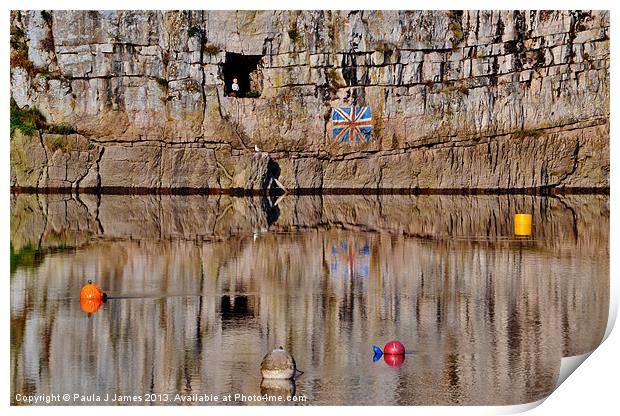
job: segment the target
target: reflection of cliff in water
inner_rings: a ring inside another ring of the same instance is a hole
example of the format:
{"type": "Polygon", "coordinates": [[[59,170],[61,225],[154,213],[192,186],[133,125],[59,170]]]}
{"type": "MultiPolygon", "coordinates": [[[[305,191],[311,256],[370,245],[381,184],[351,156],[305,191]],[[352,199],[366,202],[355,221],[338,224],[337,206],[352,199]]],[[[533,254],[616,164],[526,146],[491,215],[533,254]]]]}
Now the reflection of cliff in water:
{"type": "Polygon", "coordinates": [[[226,239],[233,235],[250,236],[259,231],[288,231],[312,228],[336,227],[353,230],[397,234],[437,239],[501,239],[513,236],[513,214],[520,212],[533,213],[533,246],[555,251],[579,249],[583,252],[597,254],[608,253],[609,197],[605,195],[571,195],[547,197],[520,195],[488,195],[466,196],[462,195],[362,196],[299,196],[239,198],[222,195],[201,196],[161,195],[117,195],[13,194],[11,198],[11,242],[16,251],[25,246],[81,246],[95,238],[210,241],[226,239]]]}
{"type": "Polygon", "coordinates": [[[35,267],[18,267],[11,279],[11,384],[13,392],[166,392],[177,391],[260,394],[263,388],[258,367],[264,353],[281,344],[291,351],[305,374],[296,381],[296,393],[307,395],[309,403],[352,404],[510,404],[534,401],[548,395],[555,386],[561,357],[593,351],[601,340],[607,323],[609,289],[607,196],[577,196],[554,198],[515,196],[346,197],[310,197],[282,199],[279,219],[269,227],[258,198],[139,196],[103,196],[98,206],[76,197],[19,195],[12,198],[12,246],[40,243],[41,247],[74,244],[75,253],[50,253],[35,267]],[[72,299],[87,276],[95,276],[109,294],[152,295],[156,298],[111,301],[88,319],[72,299]],[[382,361],[372,364],[370,345],[397,337],[413,352],[397,371],[382,361]],[[518,241],[511,238],[511,212],[523,209],[535,213],[534,238],[518,241]],[[267,225],[270,231],[253,238],[253,231],[267,225]],[[163,294],[189,294],[162,298],[163,294]]]}

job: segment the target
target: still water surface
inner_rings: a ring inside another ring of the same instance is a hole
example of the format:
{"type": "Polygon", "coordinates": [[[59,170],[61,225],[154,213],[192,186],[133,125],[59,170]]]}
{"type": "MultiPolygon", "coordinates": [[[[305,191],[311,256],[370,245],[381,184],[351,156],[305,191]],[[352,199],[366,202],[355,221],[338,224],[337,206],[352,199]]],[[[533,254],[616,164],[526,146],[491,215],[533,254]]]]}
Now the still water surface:
{"type": "MultiPolygon", "coordinates": [[[[87,401],[117,395],[141,395],[141,404],[182,404],[172,400],[178,394],[223,395],[293,395],[306,400],[305,404],[521,404],[549,396],[557,383],[561,358],[585,353],[598,347],[607,323],[609,296],[608,195],[543,196],[287,196],[279,200],[217,196],[16,195],[11,196],[11,402],[17,405],[16,394],[81,394],[89,397],[59,404],[119,404],[87,401]],[[263,355],[281,345],[291,352],[303,374],[293,383],[274,386],[261,382],[259,367],[263,355]],[[113,298],[89,315],[81,309],[78,292],[87,279],[94,280],[113,298]],[[390,358],[372,362],[372,344],[382,346],[392,338],[402,341],[410,353],[401,360],[390,358]],[[515,238],[513,216],[517,212],[533,213],[532,237],[515,238]]],[[[238,400],[234,404],[265,404],[238,400]]]]}

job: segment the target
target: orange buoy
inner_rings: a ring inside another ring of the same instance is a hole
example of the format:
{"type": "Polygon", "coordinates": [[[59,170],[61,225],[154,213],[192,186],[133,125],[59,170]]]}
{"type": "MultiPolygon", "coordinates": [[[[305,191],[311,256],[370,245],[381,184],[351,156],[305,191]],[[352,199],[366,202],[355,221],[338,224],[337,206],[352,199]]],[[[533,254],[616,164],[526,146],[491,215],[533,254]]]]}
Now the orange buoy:
{"type": "Polygon", "coordinates": [[[101,302],[104,296],[103,291],[89,280],[87,285],[83,286],[80,292],[80,300],[84,299],[95,300],[101,302]]]}
{"type": "Polygon", "coordinates": [[[531,236],[532,232],[532,214],[514,214],[514,232],[515,236],[531,236]]]}
{"type": "Polygon", "coordinates": [[[80,298],[80,306],[83,312],[89,314],[97,312],[99,308],[100,308],[102,304],[102,300],[101,298],[97,299],[89,298],[80,298]]]}

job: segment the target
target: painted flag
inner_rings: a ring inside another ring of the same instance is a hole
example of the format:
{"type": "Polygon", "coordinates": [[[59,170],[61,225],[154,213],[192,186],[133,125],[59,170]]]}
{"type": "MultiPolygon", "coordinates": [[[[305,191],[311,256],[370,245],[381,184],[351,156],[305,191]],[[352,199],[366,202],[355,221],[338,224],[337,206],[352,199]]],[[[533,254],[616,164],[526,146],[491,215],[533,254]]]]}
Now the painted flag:
{"type": "Polygon", "coordinates": [[[352,107],[334,108],[332,112],[333,138],[340,143],[352,141],[360,142],[362,141],[371,142],[372,124],[371,109],[367,106],[361,107],[352,107]]]}

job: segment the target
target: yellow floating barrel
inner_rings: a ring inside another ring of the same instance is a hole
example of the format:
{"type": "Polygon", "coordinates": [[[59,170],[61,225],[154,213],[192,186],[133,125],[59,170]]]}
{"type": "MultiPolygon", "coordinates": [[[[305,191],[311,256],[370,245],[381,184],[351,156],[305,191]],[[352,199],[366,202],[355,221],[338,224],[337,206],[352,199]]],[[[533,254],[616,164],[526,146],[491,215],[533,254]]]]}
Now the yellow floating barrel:
{"type": "Polygon", "coordinates": [[[532,214],[515,214],[514,219],[514,232],[515,236],[532,236],[532,214]]]}

